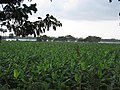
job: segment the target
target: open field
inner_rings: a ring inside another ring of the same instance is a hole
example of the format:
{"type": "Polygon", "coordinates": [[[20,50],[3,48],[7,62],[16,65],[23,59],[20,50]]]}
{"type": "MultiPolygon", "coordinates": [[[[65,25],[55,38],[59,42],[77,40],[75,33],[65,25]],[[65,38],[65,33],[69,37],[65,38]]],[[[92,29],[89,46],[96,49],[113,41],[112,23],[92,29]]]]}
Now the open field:
{"type": "Polygon", "coordinates": [[[120,44],[114,44],[86,43],[82,43],[62,42],[16,42],[7,42],[3,41],[0,45],[0,88],[3,90],[11,89],[18,90],[71,90],[120,90],[120,44]]]}

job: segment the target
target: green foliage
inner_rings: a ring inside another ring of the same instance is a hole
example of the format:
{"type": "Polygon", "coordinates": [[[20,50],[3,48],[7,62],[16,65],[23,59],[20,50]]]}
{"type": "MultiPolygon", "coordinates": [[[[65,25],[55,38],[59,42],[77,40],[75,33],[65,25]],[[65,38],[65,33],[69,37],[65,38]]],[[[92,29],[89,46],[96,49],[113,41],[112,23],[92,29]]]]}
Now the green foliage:
{"type": "Polygon", "coordinates": [[[0,42],[1,44],[2,37],[0,35],[0,42]]]}
{"type": "MultiPolygon", "coordinates": [[[[16,5],[17,3],[19,6],[21,2],[25,0],[0,0],[0,4],[12,4],[16,5]]],[[[28,0],[28,1],[29,1],[30,0],[28,0]]]]}
{"type": "MultiPolygon", "coordinates": [[[[0,0],[0,4],[2,4],[2,8],[0,10],[0,23],[1,27],[5,27],[10,31],[14,31],[14,34],[17,36],[21,36],[23,37],[34,34],[34,37],[39,36],[40,36],[41,33],[45,33],[46,30],[50,30],[50,27],[53,27],[54,30],[56,30],[56,27],[60,27],[63,25],[52,15],[47,14],[45,19],[43,19],[40,17],[38,17],[38,20],[34,22],[28,21],[29,15],[30,13],[30,15],[34,14],[32,12],[36,13],[38,11],[36,7],[37,6],[36,2],[35,4],[30,4],[29,6],[26,4],[21,4],[23,3],[21,2],[25,0],[3,0],[1,2],[0,0]]],[[[32,0],[27,0],[30,1],[32,0]]]]}
{"type": "Polygon", "coordinates": [[[101,38],[96,36],[89,36],[85,38],[84,41],[91,42],[100,42],[101,38]]]}
{"type": "Polygon", "coordinates": [[[17,79],[20,73],[16,68],[14,71],[14,77],[17,79]]]}
{"type": "MultiPolygon", "coordinates": [[[[109,0],[109,2],[112,2],[114,0],[109,0]]],[[[120,0],[117,0],[119,1],[120,1],[120,0]]]]}
{"type": "Polygon", "coordinates": [[[73,43],[63,42],[65,43],[59,42],[7,42],[3,41],[1,44],[0,51],[0,88],[5,88],[5,90],[9,89],[26,90],[119,90],[120,88],[120,44],[110,44],[88,43],[73,43]]]}

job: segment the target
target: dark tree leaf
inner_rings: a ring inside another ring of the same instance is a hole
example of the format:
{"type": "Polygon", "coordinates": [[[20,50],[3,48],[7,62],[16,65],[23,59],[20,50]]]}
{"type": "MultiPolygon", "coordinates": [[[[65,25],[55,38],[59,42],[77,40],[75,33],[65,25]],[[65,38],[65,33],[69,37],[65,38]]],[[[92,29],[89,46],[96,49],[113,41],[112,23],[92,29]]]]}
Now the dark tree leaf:
{"type": "Polygon", "coordinates": [[[52,16],[51,14],[50,19],[54,19],[53,14],[52,16]]]}
{"type": "Polygon", "coordinates": [[[109,2],[112,2],[112,0],[109,0],[109,2]]]}
{"type": "Polygon", "coordinates": [[[45,29],[43,27],[43,31],[45,34],[45,29]]]}
{"type": "Polygon", "coordinates": [[[2,25],[6,25],[6,22],[3,22],[2,25]]]}
{"type": "Polygon", "coordinates": [[[38,19],[43,19],[40,17],[38,17],[38,19]]]}
{"type": "Polygon", "coordinates": [[[39,29],[38,31],[37,29],[37,35],[41,34],[40,33],[39,29]]]}
{"type": "Polygon", "coordinates": [[[35,4],[31,4],[29,8],[34,11],[35,14],[37,12],[36,3],[35,4]]]}
{"type": "Polygon", "coordinates": [[[56,32],[56,26],[53,26],[53,28],[56,32]]]}
{"type": "Polygon", "coordinates": [[[49,17],[49,14],[46,14],[46,17],[49,17]]]}

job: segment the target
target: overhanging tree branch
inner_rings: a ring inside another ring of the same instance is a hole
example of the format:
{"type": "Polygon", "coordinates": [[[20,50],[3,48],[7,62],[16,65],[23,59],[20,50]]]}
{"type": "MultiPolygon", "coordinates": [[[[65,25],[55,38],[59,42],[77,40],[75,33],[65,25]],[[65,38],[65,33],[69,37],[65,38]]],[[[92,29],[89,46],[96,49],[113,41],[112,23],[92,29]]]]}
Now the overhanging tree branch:
{"type": "MultiPolygon", "coordinates": [[[[109,2],[112,2],[114,0],[109,0],[109,2]]],[[[120,0],[117,0],[119,1],[120,1],[120,0]]]]}
{"type": "MultiPolygon", "coordinates": [[[[56,30],[56,27],[60,27],[62,26],[62,22],[61,24],[56,18],[51,15],[47,14],[45,19],[43,19],[40,17],[38,17],[38,20],[34,22],[28,21],[29,16],[28,14],[32,15],[32,12],[36,13],[37,11],[36,5],[37,5],[36,3],[29,6],[25,4],[22,4],[21,6],[21,2],[25,1],[23,0],[1,0],[0,3],[0,4],[4,4],[3,9],[4,10],[0,10],[0,23],[1,27],[4,26],[6,26],[9,31],[14,31],[15,35],[19,36],[23,36],[23,37],[34,34],[35,37],[40,35],[40,33],[44,33],[47,29],[49,32],[50,27],[53,27],[54,30],[56,30]]],[[[30,0],[29,0],[27,1],[32,1],[30,0]]]]}

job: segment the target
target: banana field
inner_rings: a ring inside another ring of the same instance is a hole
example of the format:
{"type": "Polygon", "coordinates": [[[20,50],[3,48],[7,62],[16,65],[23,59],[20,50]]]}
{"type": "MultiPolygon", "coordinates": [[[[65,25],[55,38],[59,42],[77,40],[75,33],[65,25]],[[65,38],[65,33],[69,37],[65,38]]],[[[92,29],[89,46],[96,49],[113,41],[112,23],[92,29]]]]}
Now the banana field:
{"type": "Polygon", "coordinates": [[[93,43],[88,43],[66,42],[32,42],[6,41],[2,41],[0,44],[0,90],[120,90],[120,44],[113,44],[93,43]]]}

